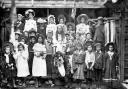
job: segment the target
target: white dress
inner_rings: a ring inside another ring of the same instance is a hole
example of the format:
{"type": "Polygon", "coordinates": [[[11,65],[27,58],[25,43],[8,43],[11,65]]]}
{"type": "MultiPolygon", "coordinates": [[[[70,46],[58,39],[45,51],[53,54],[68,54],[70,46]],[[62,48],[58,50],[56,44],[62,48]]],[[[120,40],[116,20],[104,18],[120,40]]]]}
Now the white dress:
{"type": "Polygon", "coordinates": [[[32,75],[37,77],[38,76],[42,76],[43,77],[47,76],[46,62],[45,57],[46,54],[42,55],[44,56],[40,55],[40,53],[46,53],[46,49],[45,45],[38,43],[36,43],[33,48],[34,52],[33,66],[32,69],[32,75]]]}
{"type": "Polygon", "coordinates": [[[28,60],[28,52],[26,51],[21,51],[23,52],[19,51],[15,54],[14,53],[14,57],[16,61],[17,73],[17,77],[27,77],[30,73],[29,74],[28,60]]]}
{"type": "Polygon", "coordinates": [[[30,20],[26,20],[24,28],[24,33],[25,31],[29,31],[33,28],[37,33],[37,24],[35,20],[29,19],[30,20]]]}
{"type": "Polygon", "coordinates": [[[80,33],[81,34],[81,38],[83,42],[84,41],[86,37],[86,34],[89,33],[90,33],[89,27],[90,26],[83,23],[81,23],[77,25],[76,28],[76,33],[80,33]]]}
{"type": "Polygon", "coordinates": [[[54,41],[56,37],[57,25],[55,24],[48,24],[46,28],[46,34],[47,36],[48,32],[52,32],[53,33],[53,37],[52,37],[54,41]]]}

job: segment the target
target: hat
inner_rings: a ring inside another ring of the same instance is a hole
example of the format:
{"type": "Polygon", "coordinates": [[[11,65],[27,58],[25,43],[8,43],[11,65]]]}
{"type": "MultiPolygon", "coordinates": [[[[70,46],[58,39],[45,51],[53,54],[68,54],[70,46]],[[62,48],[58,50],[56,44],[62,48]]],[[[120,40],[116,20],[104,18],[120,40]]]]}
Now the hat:
{"type": "Polygon", "coordinates": [[[104,20],[104,18],[100,16],[101,17],[96,18],[99,20],[104,20]]]}
{"type": "Polygon", "coordinates": [[[8,45],[9,46],[12,53],[14,51],[14,47],[12,43],[10,42],[6,42],[4,43],[2,49],[3,47],[3,51],[5,51],[5,49],[8,45]]]}
{"type": "Polygon", "coordinates": [[[33,27],[30,31],[29,29],[29,33],[33,33],[32,32],[36,33],[36,31],[33,27]]]}
{"type": "Polygon", "coordinates": [[[94,46],[93,41],[87,41],[86,44],[88,46],[93,46],[93,44],[94,46]]]}
{"type": "Polygon", "coordinates": [[[35,15],[35,14],[34,10],[30,9],[29,9],[25,11],[25,15],[28,17],[29,14],[32,13],[34,17],[35,15]]]}
{"type": "Polygon", "coordinates": [[[77,22],[80,23],[81,23],[81,18],[84,18],[86,23],[87,21],[88,23],[88,18],[89,18],[86,14],[82,14],[77,17],[77,22]]]}
{"type": "Polygon", "coordinates": [[[16,15],[19,17],[25,17],[21,14],[16,15]]]}
{"type": "Polygon", "coordinates": [[[17,34],[21,35],[22,33],[21,34],[20,30],[18,30],[14,33],[17,34]]]}
{"type": "Polygon", "coordinates": [[[67,28],[70,26],[74,27],[73,28],[74,31],[75,29],[75,24],[72,22],[67,22],[66,24],[67,28]]]}
{"type": "Polygon", "coordinates": [[[65,23],[66,21],[66,20],[65,16],[61,14],[61,15],[58,16],[58,21],[59,23],[60,19],[63,19],[65,23]]]}
{"type": "Polygon", "coordinates": [[[47,19],[48,21],[48,25],[50,22],[49,23],[50,18],[53,18],[54,19],[54,23],[55,23],[55,19],[54,15],[49,15],[47,19]]]}
{"type": "Polygon", "coordinates": [[[94,45],[95,47],[100,46],[101,48],[101,43],[97,43],[94,45]]]}
{"type": "Polygon", "coordinates": [[[39,18],[37,19],[37,23],[46,23],[47,21],[45,19],[39,18]]]}

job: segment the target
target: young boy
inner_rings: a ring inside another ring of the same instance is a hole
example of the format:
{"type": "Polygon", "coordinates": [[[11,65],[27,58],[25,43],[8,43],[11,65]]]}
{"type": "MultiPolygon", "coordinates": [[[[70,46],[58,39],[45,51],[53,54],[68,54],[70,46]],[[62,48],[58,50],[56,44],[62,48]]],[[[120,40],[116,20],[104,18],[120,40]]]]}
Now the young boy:
{"type": "Polygon", "coordinates": [[[99,89],[100,85],[99,85],[102,79],[102,71],[103,67],[104,55],[102,51],[101,50],[101,43],[96,43],[95,46],[96,50],[95,55],[95,62],[94,66],[95,74],[95,79],[97,83],[97,89],[99,89]]]}

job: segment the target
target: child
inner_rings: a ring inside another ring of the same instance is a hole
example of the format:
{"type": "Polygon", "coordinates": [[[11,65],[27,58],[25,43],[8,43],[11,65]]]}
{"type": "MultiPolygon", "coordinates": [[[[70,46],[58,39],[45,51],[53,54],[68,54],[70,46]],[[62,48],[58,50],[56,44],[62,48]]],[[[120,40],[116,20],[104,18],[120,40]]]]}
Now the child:
{"type": "Polygon", "coordinates": [[[95,60],[95,53],[93,51],[93,47],[92,43],[88,43],[87,47],[87,51],[85,51],[85,64],[87,68],[87,82],[88,80],[92,82],[93,78],[93,72],[95,60]]]}
{"type": "Polygon", "coordinates": [[[68,32],[67,31],[67,26],[65,25],[66,19],[64,15],[59,15],[58,17],[58,21],[60,25],[62,25],[64,29],[64,33],[68,32]]]}
{"type": "Polygon", "coordinates": [[[101,50],[101,44],[100,43],[96,43],[95,46],[96,50],[95,55],[95,62],[94,67],[95,75],[95,79],[97,83],[97,88],[101,87],[99,86],[101,85],[99,85],[102,79],[102,74],[103,66],[104,58],[104,54],[101,50]]]}
{"type": "Polygon", "coordinates": [[[81,83],[84,79],[85,78],[84,75],[84,51],[82,49],[82,45],[83,44],[79,43],[77,45],[76,51],[74,51],[73,56],[73,68],[74,72],[73,76],[74,80],[75,80],[79,83],[81,83]]]}
{"type": "Polygon", "coordinates": [[[26,11],[25,14],[28,19],[28,20],[25,21],[24,31],[22,32],[28,31],[28,32],[33,28],[37,33],[37,25],[35,19],[34,21],[35,12],[31,9],[30,9],[26,11]]]}
{"type": "Polygon", "coordinates": [[[60,51],[60,52],[64,53],[65,49],[66,38],[65,35],[63,26],[59,24],[60,25],[57,25],[56,37],[56,41],[54,43],[56,46],[56,51],[60,51]]]}
{"type": "Polygon", "coordinates": [[[89,33],[90,33],[89,26],[90,25],[87,25],[88,20],[88,16],[86,14],[82,14],[78,16],[77,19],[78,25],[76,27],[76,33],[80,33],[82,35],[80,36],[83,42],[85,39],[86,34],[89,33]]]}
{"type": "Polygon", "coordinates": [[[34,56],[33,47],[36,42],[36,37],[34,36],[30,36],[29,39],[28,49],[29,53],[29,62],[28,60],[29,66],[30,76],[32,76],[32,68],[33,60],[34,56]]]}
{"type": "Polygon", "coordinates": [[[14,52],[14,57],[16,62],[17,72],[17,77],[23,78],[23,86],[25,86],[25,82],[26,78],[29,74],[28,61],[28,53],[29,52],[25,51],[25,48],[23,44],[21,43],[20,42],[18,46],[18,50],[15,54],[14,52]]]}
{"type": "Polygon", "coordinates": [[[48,24],[46,28],[46,36],[48,32],[51,31],[52,31],[53,37],[52,35],[53,41],[54,41],[56,37],[56,32],[57,28],[54,15],[50,15],[49,17],[48,15],[48,24]]]}
{"type": "Polygon", "coordinates": [[[37,43],[33,45],[35,46],[33,46],[34,54],[33,64],[32,71],[32,75],[35,77],[37,77],[37,80],[36,87],[39,87],[38,82],[39,82],[38,79],[40,77],[46,77],[47,76],[46,61],[45,56],[46,58],[46,46],[44,44],[44,39],[42,35],[39,35],[37,39],[37,43]]]}
{"type": "Polygon", "coordinates": [[[47,68],[47,72],[48,78],[50,78],[48,82],[49,85],[50,83],[50,86],[54,86],[54,85],[51,79],[53,79],[55,76],[55,71],[54,64],[53,55],[54,55],[53,51],[54,53],[53,48],[53,42],[52,33],[50,30],[47,34],[47,37],[45,41],[46,51],[47,53],[46,58],[47,68]]]}
{"type": "Polygon", "coordinates": [[[106,46],[107,49],[104,57],[104,68],[105,74],[104,78],[106,78],[103,80],[109,81],[118,79],[117,78],[117,74],[118,60],[118,56],[116,52],[115,53],[116,48],[115,50],[115,44],[113,43],[108,43],[106,46]]]}
{"type": "Polygon", "coordinates": [[[86,38],[84,42],[84,50],[87,50],[87,44],[90,43],[88,42],[93,43],[92,37],[91,33],[87,33],[86,36],[86,38]]]}
{"type": "Polygon", "coordinates": [[[7,87],[8,85],[8,87],[13,86],[11,87],[16,87],[15,82],[16,73],[16,69],[15,60],[12,53],[13,51],[13,45],[10,43],[8,42],[3,45],[5,45],[4,48],[4,55],[2,61],[2,62],[4,65],[3,64],[4,75],[6,76],[4,76],[6,79],[8,83],[7,87]]]}

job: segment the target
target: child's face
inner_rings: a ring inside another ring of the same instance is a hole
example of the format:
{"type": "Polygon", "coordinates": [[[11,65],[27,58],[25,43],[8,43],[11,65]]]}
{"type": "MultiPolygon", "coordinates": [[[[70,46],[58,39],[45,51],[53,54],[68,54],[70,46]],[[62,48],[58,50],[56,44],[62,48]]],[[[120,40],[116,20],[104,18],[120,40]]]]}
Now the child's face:
{"type": "Polygon", "coordinates": [[[42,37],[39,37],[38,40],[39,43],[42,43],[43,39],[42,41],[42,37]]]}
{"type": "Polygon", "coordinates": [[[81,19],[81,23],[84,23],[85,22],[85,18],[82,17],[81,19]]]}
{"type": "Polygon", "coordinates": [[[96,50],[99,51],[101,50],[101,46],[96,46],[96,50]]]}
{"type": "Polygon", "coordinates": [[[35,41],[35,38],[32,38],[31,41],[33,43],[35,43],[36,39],[35,41]]]}
{"type": "Polygon", "coordinates": [[[91,39],[91,34],[87,34],[86,37],[87,39],[91,39]]]}
{"type": "Polygon", "coordinates": [[[60,19],[59,23],[62,24],[64,23],[64,20],[62,19],[60,19]]]}
{"type": "Polygon", "coordinates": [[[87,49],[90,53],[92,50],[92,46],[88,46],[87,49]]]}
{"type": "Polygon", "coordinates": [[[33,19],[33,17],[32,13],[29,13],[29,19],[33,19]]]}
{"type": "Polygon", "coordinates": [[[5,53],[9,54],[10,52],[10,47],[6,47],[5,49],[5,53]]]}
{"type": "Polygon", "coordinates": [[[68,27],[69,31],[72,31],[73,29],[73,27],[71,25],[68,27]]]}
{"type": "Polygon", "coordinates": [[[62,31],[62,27],[60,26],[58,26],[58,32],[61,32],[62,31]]]}
{"type": "Polygon", "coordinates": [[[19,34],[15,34],[15,39],[18,40],[19,36],[19,34]]]}
{"type": "Polygon", "coordinates": [[[54,19],[52,18],[50,18],[49,21],[52,25],[54,23],[54,19]]]}
{"type": "Polygon", "coordinates": [[[111,44],[109,47],[109,51],[113,51],[113,46],[111,44]]]}
{"type": "Polygon", "coordinates": [[[18,16],[17,18],[20,22],[22,20],[22,16],[18,16]]]}
{"type": "Polygon", "coordinates": [[[28,36],[28,32],[24,32],[24,34],[27,38],[28,36]]]}
{"type": "Polygon", "coordinates": [[[20,45],[18,48],[19,51],[23,51],[25,49],[20,45]]]}
{"type": "Polygon", "coordinates": [[[21,39],[21,42],[25,43],[25,39],[23,39],[25,38],[21,39]]]}

